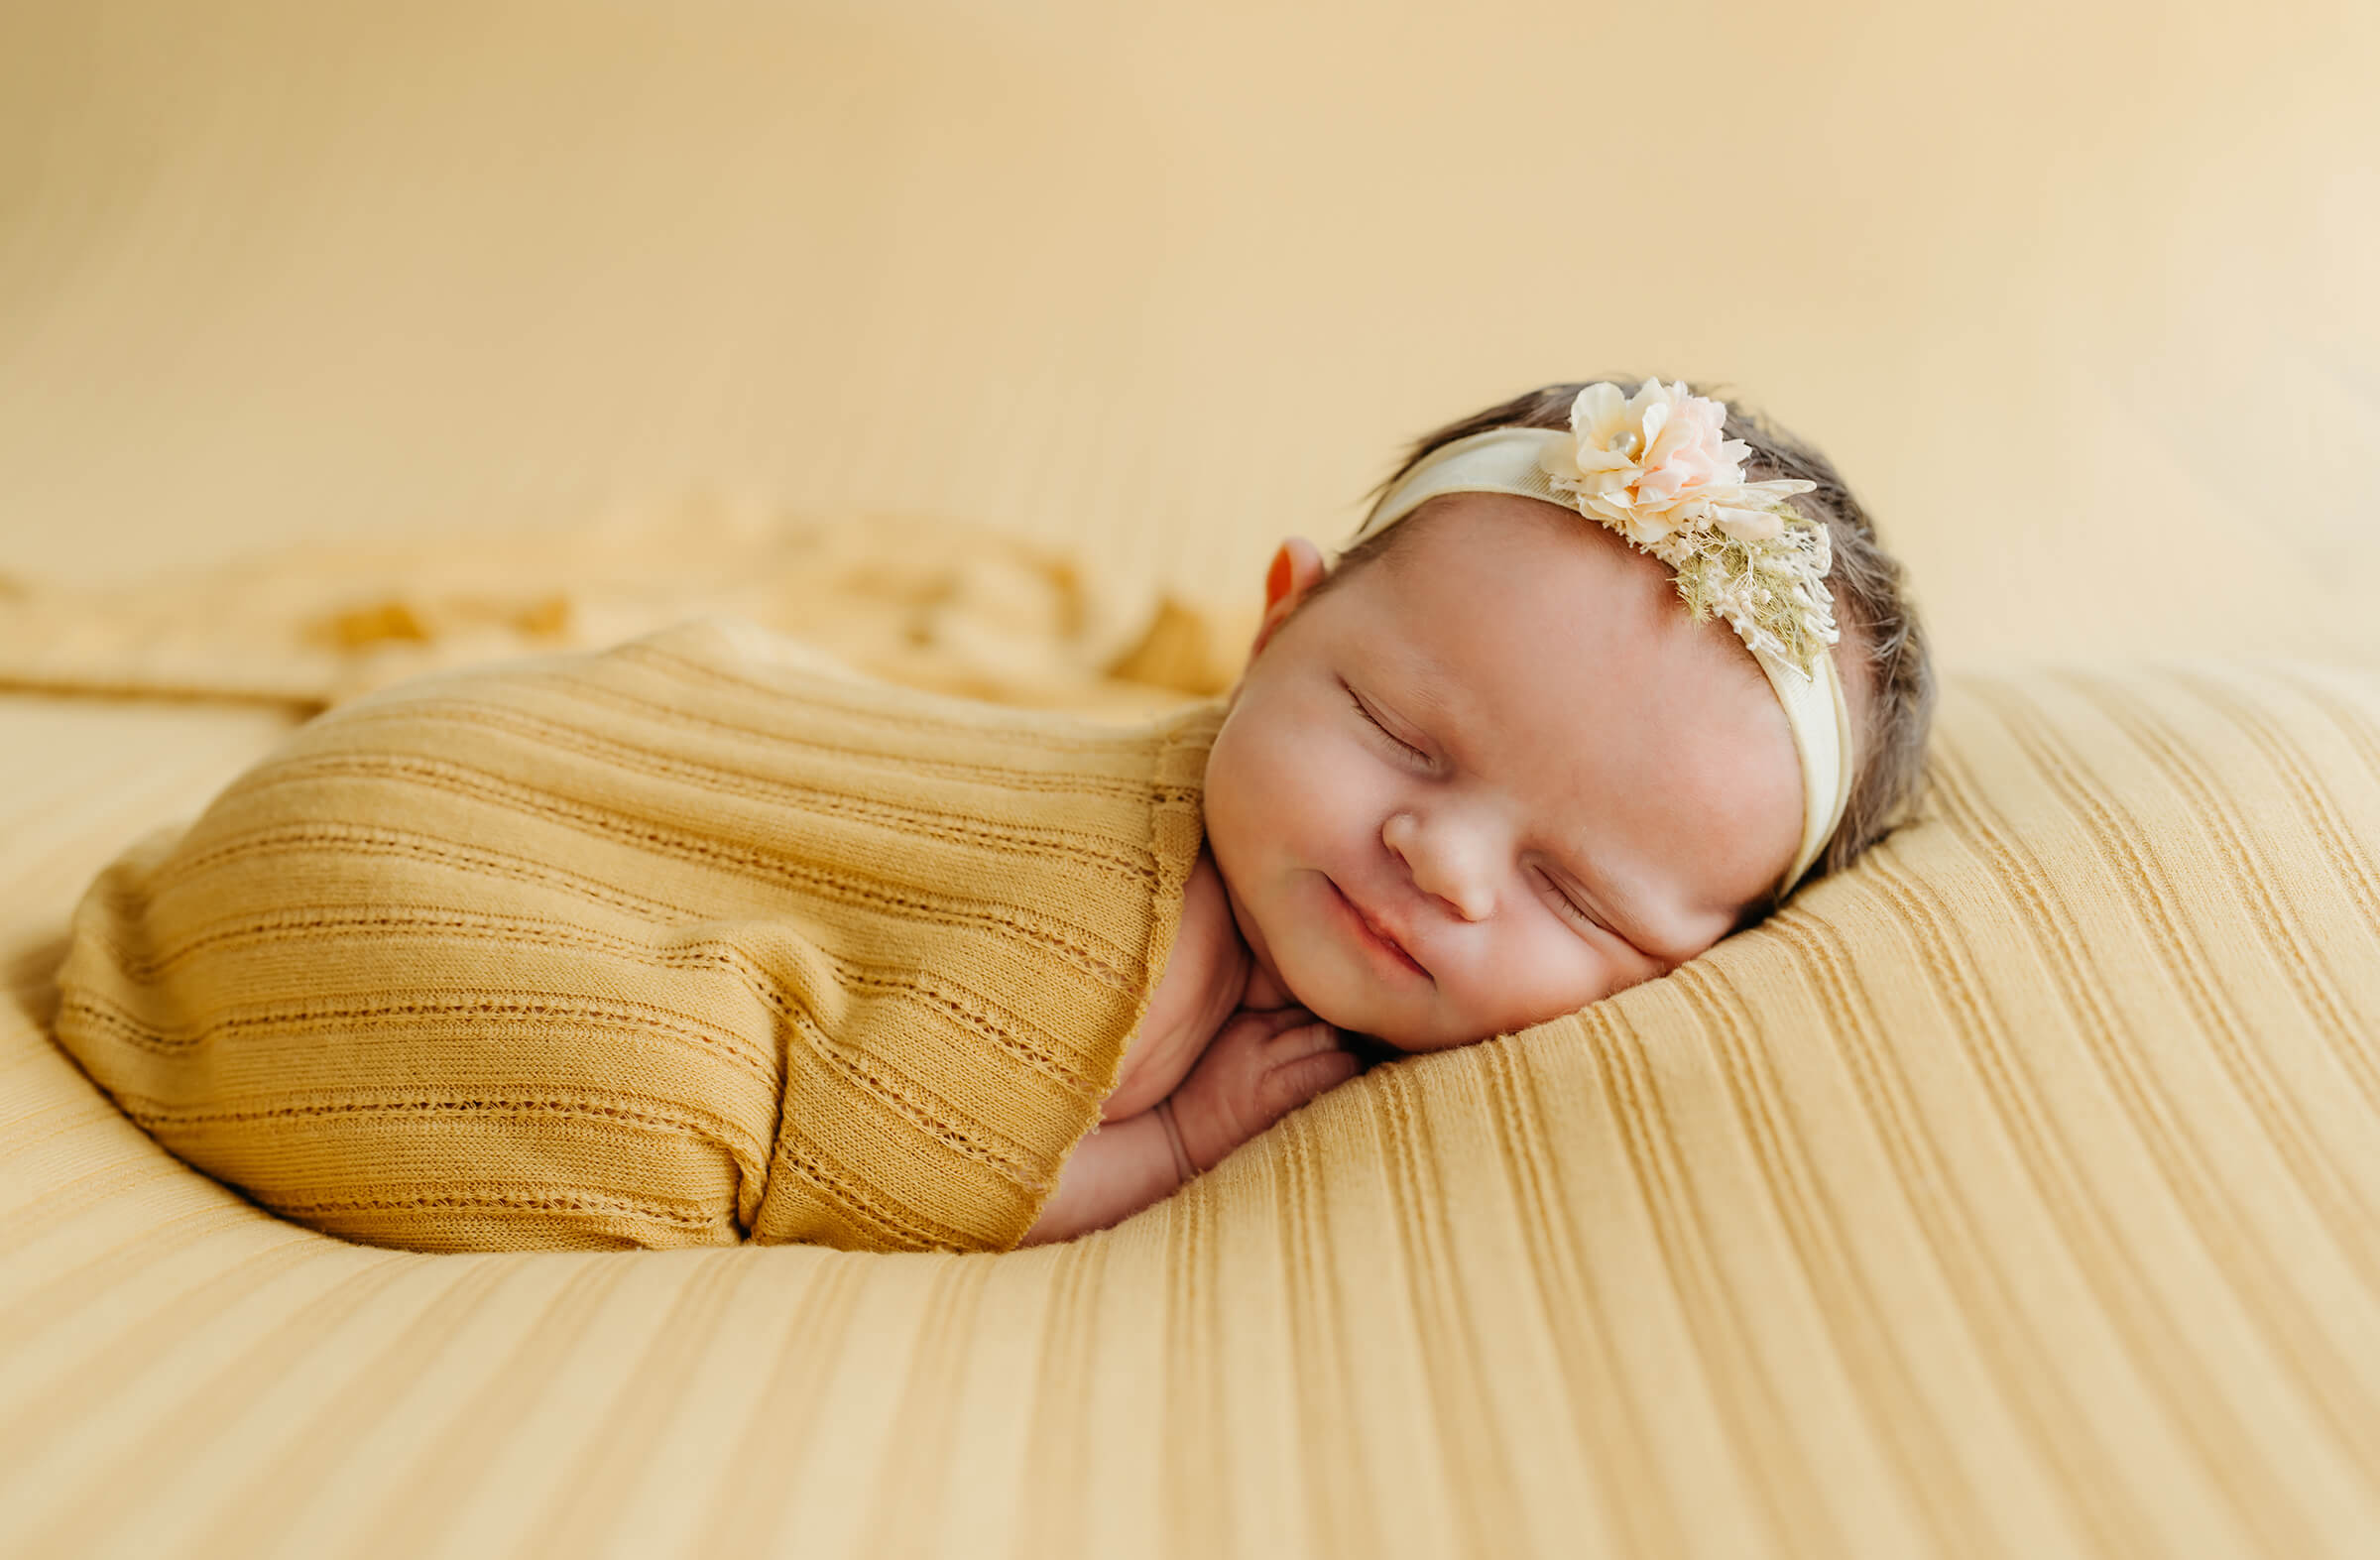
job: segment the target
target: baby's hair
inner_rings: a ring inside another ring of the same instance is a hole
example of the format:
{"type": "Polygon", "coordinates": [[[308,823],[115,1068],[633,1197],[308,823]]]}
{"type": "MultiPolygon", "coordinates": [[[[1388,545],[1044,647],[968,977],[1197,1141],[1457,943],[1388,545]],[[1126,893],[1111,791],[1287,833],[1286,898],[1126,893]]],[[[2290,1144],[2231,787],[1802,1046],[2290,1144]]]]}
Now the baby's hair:
{"type": "MultiPolygon", "coordinates": [[[[1799,512],[1829,528],[1834,562],[1828,580],[1853,671],[1864,670],[1869,692],[1857,739],[1856,769],[1843,819],[1810,875],[1818,878],[1846,868],[1913,809],[1924,783],[1924,759],[1936,691],[1925,634],[1906,591],[1903,566],[1880,545],[1872,521],[1826,456],[1757,413],[1729,400],[1724,435],[1748,444],[1747,480],[1799,479],[1815,483],[1814,490],[1788,500],[1799,512]]],[[[1432,452],[1460,438],[1501,426],[1567,429],[1573,401],[1592,381],[1547,385],[1449,423],[1418,439],[1402,463],[1370,494],[1374,500],[1432,452]]],[[[1334,584],[1392,550],[1411,527],[1393,526],[1342,554],[1325,584],[1334,584]]],[[[1721,389],[1689,384],[1691,394],[1726,400],[1721,389]]],[[[1625,392],[1641,381],[1633,376],[1607,376],[1625,392]]]]}

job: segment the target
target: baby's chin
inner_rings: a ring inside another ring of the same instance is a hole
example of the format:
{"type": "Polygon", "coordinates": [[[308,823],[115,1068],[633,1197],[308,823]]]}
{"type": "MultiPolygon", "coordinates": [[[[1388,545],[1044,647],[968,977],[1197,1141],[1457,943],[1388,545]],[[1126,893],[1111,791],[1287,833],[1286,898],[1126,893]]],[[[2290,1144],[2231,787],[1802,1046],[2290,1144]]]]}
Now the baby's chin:
{"type": "Polygon", "coordinates": [[[1458,1028],[1451,1033],[1442,1020],[1411,1011],[1411,1005],[1392,994],[1346,980],[1339,972],[1307,978],[1302,989],[1294,971],[1276,971],[1275,976],[1291,1001],[1342,1030],[1364,1036],[1395,1052],[1416,1054],[1452,1048],[1489,1037],[1493,1029],[1471,1034],[1458,1028]]]}
{"type": "Polygon", "coordinates": [[[1491,1037],[1495,1031],[1488,1030],[1479,1032],[1461,1031],[1451,1034],[1433,1032],[1429,1033],[1379,1034],[1366,1029],[1355,1031],[1363,1033],[1395,1051],[1406,1054],[1422,1054],[1470,1045],[1491,1037]]]}
{"type": "Polygon", "coordinates": [[[1451,1016],[1438,1006],[1420,1007],[1393,993],[1364,986],[1361,982],[1342,984],[1326,979],[1309,980],[1316,1001],[1304,996],[1293,978],[1281,981],[1291,1000],[1342,1030],[1362,1035],[1397,1053],[1421,1054],[1463,1047],[1558,1019],[1579,1010],[1568,1007],[1539,1016],[1511,1015],[1502,1018],[1451,1016]]]}

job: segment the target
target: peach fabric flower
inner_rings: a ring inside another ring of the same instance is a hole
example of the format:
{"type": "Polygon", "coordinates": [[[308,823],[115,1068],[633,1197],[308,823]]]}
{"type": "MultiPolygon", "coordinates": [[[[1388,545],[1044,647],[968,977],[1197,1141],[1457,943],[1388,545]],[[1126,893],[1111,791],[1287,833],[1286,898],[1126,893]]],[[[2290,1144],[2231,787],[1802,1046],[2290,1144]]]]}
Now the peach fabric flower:
{"type": "Polygon", "coordinates": [[[1710,525],[1746,543],[1775,540],[1783,529],[1783,498],[1814,486],[1803,481],[1743,482],[1746,443],[1725,438],[1726,404],[1689,393],[1682,382],[1668,385],[1649,379],[1629,398],[1608,382],[1587,386],[1575,399],[1571,413],[1572,440],[1551,445],[1539,461],[1555,488],[1575,496],[1581,509],[1649,550],[1680,530],[1710,525]]]}

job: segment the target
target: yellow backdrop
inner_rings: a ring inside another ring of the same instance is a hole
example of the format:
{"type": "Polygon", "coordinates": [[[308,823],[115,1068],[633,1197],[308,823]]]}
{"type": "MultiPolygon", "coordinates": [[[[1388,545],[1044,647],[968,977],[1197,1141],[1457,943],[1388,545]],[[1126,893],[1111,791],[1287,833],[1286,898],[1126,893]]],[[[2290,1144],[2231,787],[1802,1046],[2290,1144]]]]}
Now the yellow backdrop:
{"type": "Polygon", "coordinates": [[[1906,552],[1954,662],[2187,649],[2380,656],[2362,579],[2380,560],[2370,476],[2380,442],[2380,112],[2372,107],[2380,9],[2346,0],[1617,5],[1198,4],[445,0],[383,10],[281,0],[17,4],[0,6],[0,574],[92,582],[301,537],[555,523],[706,500],[825,514],[882,508],[986,522],[1219,603],[1253,598],[1268,543],[1288,530],[1339,537],[1401,438],[1527,385],[1618,368],[1729,380],[1838,456],[1906,552]]]}

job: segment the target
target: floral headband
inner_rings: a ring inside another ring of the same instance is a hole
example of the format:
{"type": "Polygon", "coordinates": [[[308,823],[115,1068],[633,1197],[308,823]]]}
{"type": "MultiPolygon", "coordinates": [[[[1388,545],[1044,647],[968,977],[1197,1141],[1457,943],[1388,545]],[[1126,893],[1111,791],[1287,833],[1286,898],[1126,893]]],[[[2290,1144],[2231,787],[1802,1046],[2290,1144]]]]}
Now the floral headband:
{"type": "Polygon", "coordinates": [[[1502,493],[1560,505],[1596,521],[1673,569],[1679,593],[1697,622],[1717,616],[1726,621],[1758,661],[1785,711],[1801,763],[1805,806],[1802,842],[1777,891],[1788,892],[1816,861],[1840,822],[1848,796],[1854,750],[1844,690],[1829,650],[1839,639],[1826,577],[1833,562],[1828,530],[1792,509],[1786,500],[1816,485],[1803,480],[1743,481],[1744,441],[1724,439],[1726,404],[1653,379],[1628,397],[1608,382],[1589,385],[1573,401],[1570,430],[1501,426],[1451,442],[1428,454],[1376,504],[1349,546],[1381,533],[1433,498],[1462,491],[1502,493]]]}

